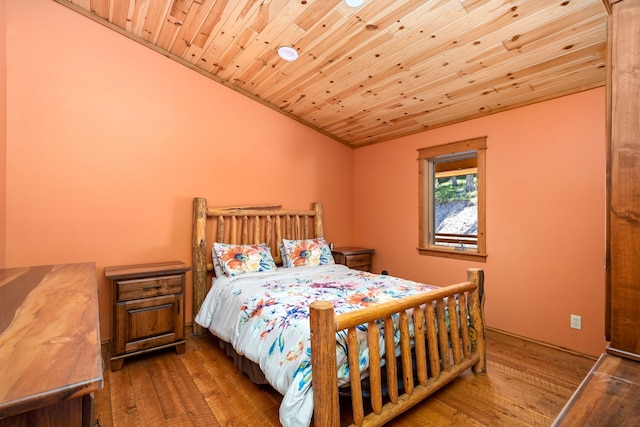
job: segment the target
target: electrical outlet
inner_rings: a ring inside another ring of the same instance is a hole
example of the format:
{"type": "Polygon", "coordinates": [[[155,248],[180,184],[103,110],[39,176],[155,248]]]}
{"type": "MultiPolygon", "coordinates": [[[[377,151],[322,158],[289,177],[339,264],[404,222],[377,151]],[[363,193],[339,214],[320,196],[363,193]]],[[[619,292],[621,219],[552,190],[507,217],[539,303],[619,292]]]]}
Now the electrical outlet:
{"type": "Polygon", "coordinates": [[[570,316],[570,324],[571,328],[579,330],[581,330],[581,316],[572,314],[570,316]]]}

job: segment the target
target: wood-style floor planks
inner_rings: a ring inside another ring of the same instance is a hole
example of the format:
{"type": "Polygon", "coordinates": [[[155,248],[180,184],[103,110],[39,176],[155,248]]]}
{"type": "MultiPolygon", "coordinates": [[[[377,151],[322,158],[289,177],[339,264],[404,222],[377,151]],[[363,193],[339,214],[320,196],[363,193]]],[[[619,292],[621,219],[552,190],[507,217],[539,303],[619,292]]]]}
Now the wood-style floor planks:
{"type": "MultiPolygon", "coordinates": [[[[110,373],[109,378],[111,394],[112,413],[105,416],[112,415],[112,422],[114,426],[129,426],[133,427],[142,425],[139,418],[138,409],[136,405],[136,397],[130,379],[130,369],[110,373]]],[[[108,380],[105,374],[105,382],[108,380]]],[[[97,395],[101,395],[98,391],[97,395]]],[[[146,408],[141,409],[146,410],[146,408]]]]}
{"type": "MultiPolygon", "coordinates": [[[[278,408],[282,397],[270,387],[256,385],[236,369],[231,360],[209,334],[199,337],[188,336],[186,352],[180,355],[169,349],[126,359],[122,370],[116,372],[104,371],[105,385],[95,396],[96,415],[101,427],[158,426],[280,426],[278,408]]],[[[389,423],[389,427],[434,426],[549,426],[595,362],[595,358],[590,358],[523,340],[493,331],[487,331],[487,375],[478,375],[468,371],[428,399],[389,423]]]]}
{"type": "MultiPolygon", "coordinates": [[[[249,419],[261,426],[280,426],[279,422],[271,417],[265,416],[265,412],[277,410],[280,400],[278,393],[270,389],[268,394],[261,387],[254,384],[245,376],[235,369],[231,361],[217,345],[213,345],[215,351],[211,351],[213,338],[206,336],[201,347],[194,347],[193,352],[187,351],[182,359],[185,366],[193,378],[198,390],[202,393],[218,424],[208,424],[212,425],[234,425],[238,418],[238,413],[242,413],[249,419]],[[253,401],[252,396],[259,393],[262,397],[253,401]]],[[[193,337],[193,341],[201,340],[193,337]]]]}
{"type": "Polygon", "coordinates": [[[183,364],[181,358],[175,357],[167,357],[163,358],[149,358],[149,367],[155,393],[158,397],[165,423],[169,425],[181,426],[204,425],[212,425],[214,421],[213,415],[208,412],[209,408],[201,393],[197,389],[191,376],[183,364]]]}
{"type": "MultiPolygon", "coordinates": [[[[97,420],[109,420],[109,425],[113,425],[113,419],[112,415],[113,411],[112,407],[110,371],[109,367],[105,365],[103,371],[103,388],[94,394],[94,415],[97,420]]],[[[108,355],[103,353],[103,360],[109,360],[108,355]]]]}
{"type": "Polygon", "coordinates": [[[129,375],[133,392],[136,402],[136,407],[144,408],[146,414],[145,419],[148,420],[149,425],[161,425],[164,421],[164,417],[158,394],[145,392],[153,388],[154,386],[151,374],[142,363],[133,363],[129,370],[129,375]]]}

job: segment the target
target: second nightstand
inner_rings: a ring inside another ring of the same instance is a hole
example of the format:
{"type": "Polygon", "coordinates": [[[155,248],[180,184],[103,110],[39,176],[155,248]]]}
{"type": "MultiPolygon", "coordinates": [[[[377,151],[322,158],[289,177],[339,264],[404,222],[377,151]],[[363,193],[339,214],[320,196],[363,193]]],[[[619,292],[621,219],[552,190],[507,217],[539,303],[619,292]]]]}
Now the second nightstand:
{"type": "Polygon", "coordinates": [[[372,264],[372,256],[375,249],[356,247],[335,247],[332,251],[333,256],[336,263],[345,265],[350,268],[360,270],[371,272],[372,264]]]}
{"type": "Polygon", "coordinates": [[[111,370],[116,371],[122,368],[124,358],[154,350],[175,346],[178,353],[184,353],[186,341],[184,337],[184,302],[183,297],[186,272],[191,269],[182,262],[167,262],[163,263],[110,267],[105,267],[105,276],[110,279],[112,284],[113,306],[112,333],[110,352],[111,370]]]}

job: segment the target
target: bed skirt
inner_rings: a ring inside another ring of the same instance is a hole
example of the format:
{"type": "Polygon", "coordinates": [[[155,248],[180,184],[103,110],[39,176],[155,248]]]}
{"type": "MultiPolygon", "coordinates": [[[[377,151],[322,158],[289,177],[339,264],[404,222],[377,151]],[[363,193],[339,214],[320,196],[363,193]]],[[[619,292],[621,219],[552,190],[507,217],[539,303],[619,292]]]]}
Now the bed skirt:
{"type": "Polygon", "coordinates": [[[268,384],[263,372],[257,364],[243,356],[237,353],[231,344],[221,339],[217,338],[218,341],[221,348],[225,350],[227,355],[232,358],[236,367],[242,372],[246,374],[253,383],[262,385],[263,384],[268,384]]]}

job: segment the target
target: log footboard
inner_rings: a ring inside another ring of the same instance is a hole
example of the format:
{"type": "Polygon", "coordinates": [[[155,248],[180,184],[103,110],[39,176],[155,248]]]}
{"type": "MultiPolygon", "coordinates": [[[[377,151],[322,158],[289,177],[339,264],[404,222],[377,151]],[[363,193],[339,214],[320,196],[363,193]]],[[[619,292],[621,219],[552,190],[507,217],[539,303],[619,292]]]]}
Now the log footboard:
{"type": "Polygon", "coordinates": [[[317,300],[310,305],[310,320],[314,399],[314,426],[339,426],[341,416],[337,375],[336,332],[347,331],[350,372],[359,372],[357,327],[366,324],[370,357],[369,366],[368,390],[370,411],[365,414],[361,380],[352,380],[350,386],[352,425],[359,426],[382,425],[427,397],[469,368],[478,373],[486,372],[484,323],[483,314],[484,295],[483,288],[483,271],[479,269],[468,269],[468,282],[449,286],[433,291],[335,316],[332,303],[317,300]],[[400,355],[397,359],[393,334],[384,334],[385,355],[379,357],[379,325],[384,324],[383,330],[394,330],[393,316],[400,330],[400,355]],[[409,315],[413,317],[413,331],[411,335],[409,315]],[[402,373],[398,380],[398,372],[402,373]]]}

